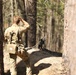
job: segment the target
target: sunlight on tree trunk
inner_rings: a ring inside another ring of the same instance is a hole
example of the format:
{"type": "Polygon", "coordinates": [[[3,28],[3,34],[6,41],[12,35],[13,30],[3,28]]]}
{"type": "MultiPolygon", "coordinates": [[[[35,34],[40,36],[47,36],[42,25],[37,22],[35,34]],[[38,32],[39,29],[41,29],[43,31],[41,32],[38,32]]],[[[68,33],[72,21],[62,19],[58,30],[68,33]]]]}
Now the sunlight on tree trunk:
{"type": "Polygon", "coordinates": [[[76,75],[76,40],[75,42],[76,38],[76,0],[66,0],[65,7],[64,20],[64,50],[63,55],[65,68],[67,73],[65,74],[68,75],[76,75]]]}

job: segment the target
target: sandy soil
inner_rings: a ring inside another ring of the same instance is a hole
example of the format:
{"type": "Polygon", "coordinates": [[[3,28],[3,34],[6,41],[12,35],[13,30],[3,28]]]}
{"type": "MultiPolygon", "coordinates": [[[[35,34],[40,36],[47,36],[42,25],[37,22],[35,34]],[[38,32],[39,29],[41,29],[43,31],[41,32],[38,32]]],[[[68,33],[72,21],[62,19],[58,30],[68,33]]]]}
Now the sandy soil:
{"type": "MultiPolygon", "coordinates": [[[[63,60],[61,54],[55,52],[51,52],[47,50],[44,50],[40,51],[37,49],[32,49],[28,52],[30,52],[30,56],[31,64],[33,75],[65,75],[63,65],[62,64],[63,60]]],[[[26,69],[25,64],[22,60],[22,59],[18,57],[17,60],[17,67],[18,75],[25,75],[26,70],[24,69],[26,69]]],[[[4,63],[5,75],[10,75],[9,70],[9,55],[5,50],[4,53],[4,63]]]]}

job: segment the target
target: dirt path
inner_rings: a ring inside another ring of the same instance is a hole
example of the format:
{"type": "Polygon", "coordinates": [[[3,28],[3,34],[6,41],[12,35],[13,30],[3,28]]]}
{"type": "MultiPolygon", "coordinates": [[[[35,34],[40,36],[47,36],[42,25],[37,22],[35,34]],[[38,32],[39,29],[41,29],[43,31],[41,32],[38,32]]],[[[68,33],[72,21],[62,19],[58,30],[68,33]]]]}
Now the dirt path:
{"type": "MultiPolygon", "coordinates": [[[[35,52],[31,53],[30,57],[31,61],[31,66],[33,71],[33,75],[65,75],[63,66],[62,65],[62,60],[63,62],[61,55],[58,53],[51,52],[47,51],[33,51],[35,52]]],[[[25,65],[23,61],[18,57],[17,61],[17,65],[18,75],[25,75],[25,65]]],[[[4,53],[4,60],[5,70],[6,74],[4,75],[9,75],[9,58],[8,60],[9,56],[8,54],[5,50],[4,53]]]]}

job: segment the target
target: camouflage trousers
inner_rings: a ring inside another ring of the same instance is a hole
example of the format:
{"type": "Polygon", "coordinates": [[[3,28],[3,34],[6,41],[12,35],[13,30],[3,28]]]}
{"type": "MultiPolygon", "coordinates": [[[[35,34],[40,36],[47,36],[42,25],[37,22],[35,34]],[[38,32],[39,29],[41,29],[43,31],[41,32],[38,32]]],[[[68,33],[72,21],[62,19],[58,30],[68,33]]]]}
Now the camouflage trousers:
{"type": "Polygon", "coordinates": [[[17,57],[18,55],[21,59],[22,58],[26,65],[26,75],[32,75],[32,70],[31,69],[29,56],[27,52],[25,51],[19,52],[21,51],[17,52],[17,54],[10,54],[10,71],[11,75],[17,75],[16,62],[17,57]]]}

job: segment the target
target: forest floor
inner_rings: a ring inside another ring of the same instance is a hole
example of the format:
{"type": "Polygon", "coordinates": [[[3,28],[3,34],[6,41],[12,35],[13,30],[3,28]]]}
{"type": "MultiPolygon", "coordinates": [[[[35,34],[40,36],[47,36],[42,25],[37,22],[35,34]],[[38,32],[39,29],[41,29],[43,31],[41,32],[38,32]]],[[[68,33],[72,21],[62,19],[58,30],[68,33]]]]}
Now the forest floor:
{"type": "MultiPolygon", "coordinates": [[[[29,51],[33,51],[30,56],[31,62],[31,64],[33,75],[65,75],[64,71],[63,64],[62,54],[60,53],[52,52],[45,49],[46,50],[39,51],[38,49],[36,50],[37,49],[33,49],[29,51]]],[[[17,67],[18,75],[25,75],[25,71],[26,67],[25,69],[25,63],[21,60],[22,59],[18,57],[17,60],[17,67]]],[[[5,74],[6,75],[10,75],[9,72],[9,55],[5,50],[4,52],[4,64],[5,68],[4,66],[5,74]]]]}

